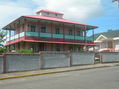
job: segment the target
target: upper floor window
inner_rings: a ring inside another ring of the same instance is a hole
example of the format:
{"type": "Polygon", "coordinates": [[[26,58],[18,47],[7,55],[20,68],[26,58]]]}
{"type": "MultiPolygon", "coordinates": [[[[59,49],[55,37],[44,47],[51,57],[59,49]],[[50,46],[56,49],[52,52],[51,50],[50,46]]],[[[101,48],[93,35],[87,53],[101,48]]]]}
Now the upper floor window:
{"type": "Polygon", "coordinates": [[[43,24],[41,27],[41,31],[42,33],[46,33],[46,25],[43,24]]]}
{"type": "Polygon", "coordinates": [[[35,32],[36,28],[36,26],[31,25],[31,32],[35,32]]]}
{"type": "Polygon", "coordinates": [[[24,30],[24,23],[22,26],[22,33],[24,30]]]}
{"type": "Polygon", "coordinates": [[[55,34],[60,34],[60,30],[58,26],[55,30],[55,34]]]}
{"type": "Polygon", "coordinates": [[[72,30],[71,28],[69,31],[69,35],[73,35],[72,30]]]}
{"type": "Polygon", "coordinates": [[[79,29],[77,32],[77,36],[80,36],[81,32],[79,29]]]}
{"type": "Polygon", "coordinates": [[[59,14],[55,14],[56,18],[58,15],[59,14]]]}
{"type": "Polygon", "coordinates": [[[49,12],[46,12],[46,15],[49,15],[49,12]]]}

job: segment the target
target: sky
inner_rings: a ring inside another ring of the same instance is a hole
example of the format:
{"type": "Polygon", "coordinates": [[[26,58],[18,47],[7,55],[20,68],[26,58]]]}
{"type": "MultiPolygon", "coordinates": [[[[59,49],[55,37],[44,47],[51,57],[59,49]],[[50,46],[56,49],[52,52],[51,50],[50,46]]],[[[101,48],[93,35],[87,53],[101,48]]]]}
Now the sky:
{"type": "MultiPolygon", "coordinates": [[[[119,29],[119,9],[117,3],[112,3],[112,0],[0,0],[0,28],[1,28],[8,24],[15,19],[23,15],[35,15],[35,12],[40,10],[43,9],[56,11],[64,13],[64,18],[70,20],[75,21],[92,25],[100,27],[96,29],[95,28],[95,33],[99,33],[108,31],[110,29],[115,30],[119,29]]],[[[89,35],[91,35],[91,31],[90,30],[89,35]]]]}

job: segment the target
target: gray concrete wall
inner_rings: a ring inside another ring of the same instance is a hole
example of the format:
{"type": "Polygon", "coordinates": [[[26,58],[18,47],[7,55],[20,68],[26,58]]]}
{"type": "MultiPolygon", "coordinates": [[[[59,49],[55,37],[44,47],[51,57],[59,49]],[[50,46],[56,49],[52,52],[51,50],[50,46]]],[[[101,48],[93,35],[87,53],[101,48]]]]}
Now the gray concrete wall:
{"type": "Polygon", "coordinates": [[[13,54],[7,54],[6,57],[6,72],[17,71],[32,70],[36,69],[40,69],[40,58],[39,54],[36,54],[32,55],[33,54],[29,55],[25,54],[27,55],[20,54],[22,55],[15,54],[17,55],[13,54]]]}
{"type": "Polygon", "coordinates": [[[42,59],[43,67],[44,68],[49,68],[62,67],[67,67],[69,64],[69,55],[66,53],[43,53],[42,55],[43,61],[42,59]]]}
{"type": "Polygon", "coordinates": [[[3,73],[3,59],[0,55],[0,73],[3,73]]]}
{"type": "Polygon", "coordinates": [[[90,64],[94,64],[94,53],[90,52],[74,52],[70,53],[72,54],[72,65],[79,65],[90,64]]]}
{"type": "Polygon", "coordinates": [[[101,53],[102,57],[102,62],[119,62],[119,53],[117,52],[109,52],[107,53],[101,53]]]}

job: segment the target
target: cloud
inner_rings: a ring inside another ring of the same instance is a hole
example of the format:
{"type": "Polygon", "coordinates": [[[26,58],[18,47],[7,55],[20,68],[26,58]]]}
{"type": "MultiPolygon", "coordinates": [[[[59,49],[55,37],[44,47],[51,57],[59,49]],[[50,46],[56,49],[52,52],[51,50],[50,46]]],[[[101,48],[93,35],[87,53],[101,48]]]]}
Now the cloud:
{"type": "MultiPolygon", "coordinates": [[[[103,9],[101,5],[101,0],[85,0],[87,1],[83,0],[44,0],[45,4],[45,6],[41,7],[41,6],[36,10],[41,9],[45,9],[57,11],[65,13],[64,14],[64,16],[65,18],[73,20],[78,21],[84,22],[89,20],[92,19],[96,18],[102,15],[103,13],[103,9]]],[[[41,0],[32,0],[35,2],[40,5],[41,0]]]]}
{"type": "Polygon", "coordinates": [[[26,7],[24,6],[26,5],[22,5],[16,2],[10,2],[6,3],[2,2],[1,4],[0,2],[0,28],[1,28],[9,23],[15,19],[22,15],[28,15],[32,13],[32,10],[30,8],[26,7]]]}
{"type": "Polygon", "coordinates": [[[1,28],[9,23],[15,19],[22,15],[31,15],[35,14],[35,11],[42,9],[46,9],[50,10],[57,11],[64,13],[64,18],[80,22],[90,21],[88,20],[96,18],[102,15],[103,13],[103,9],[101,5],[101,0],[85,0],[87,1],[81,0],[30,0],[32,1],[26,0],[1,0],[0,3],[0,28],[1,28]]]}

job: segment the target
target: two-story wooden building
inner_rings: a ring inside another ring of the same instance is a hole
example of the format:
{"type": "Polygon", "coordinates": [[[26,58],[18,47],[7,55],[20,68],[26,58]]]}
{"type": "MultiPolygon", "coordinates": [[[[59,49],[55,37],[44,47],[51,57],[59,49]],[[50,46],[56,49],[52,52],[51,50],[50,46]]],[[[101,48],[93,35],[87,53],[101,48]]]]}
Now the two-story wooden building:
{"type": "Polygon", "coordinates": [[[98,27],[97,26],[93,26],[72,21],[64,19],[62,13],[46,10],[40,10],[40,11],[35,14],[37,15],[29,16],[22,16],[18,18],[4,27],[2,28],[5,30],[9,31],[9,36],[6,41],[6,47],[11,48],[11,47],[15,49],[16,51],[22,48],[25,49],[31,49],[35,52],[44,51],[68,51],[66,50],[78,51],[82,50],[84,46],[94,46],[93,38],[87,36],[86,32],[89,30],[93,30],[91,31],[94,32],[94,29],[98,27]],[[14,31],[14,35],[11,34],[11,31],[14,31]]]}

